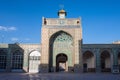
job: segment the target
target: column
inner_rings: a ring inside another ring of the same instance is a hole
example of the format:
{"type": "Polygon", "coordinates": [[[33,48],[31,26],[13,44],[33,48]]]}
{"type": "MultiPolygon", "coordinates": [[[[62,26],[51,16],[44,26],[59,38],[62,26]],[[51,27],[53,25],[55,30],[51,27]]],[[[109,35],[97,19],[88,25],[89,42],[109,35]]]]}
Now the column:
{"type": "Polygon", "coordinates": [[[29,64],[28,66],[29,60],[28,61],[29,53],[28,55],[29,51],[27,50],[25,50],[24,53],[24,57],[23,61],[24,59],[23,64],[23,68],[25,72],[28,72],[28,70],[29,64]]]}
{"type": "Polygon", "coordinates": [[[118,65],[118,56],[117,49],[112,48],[114,49],[112,49],[113,57],[113,64],[111,65],[118,65]]]}
{"type": "Polygon", "coordinates": [[[118,72],[119,68],[118,70],[118,49],[114,48],[112,50],[113,55],[111,61],[112,59],[111,63],[112,61],[111,66],[111,71],[114,73],[118,72]]]}

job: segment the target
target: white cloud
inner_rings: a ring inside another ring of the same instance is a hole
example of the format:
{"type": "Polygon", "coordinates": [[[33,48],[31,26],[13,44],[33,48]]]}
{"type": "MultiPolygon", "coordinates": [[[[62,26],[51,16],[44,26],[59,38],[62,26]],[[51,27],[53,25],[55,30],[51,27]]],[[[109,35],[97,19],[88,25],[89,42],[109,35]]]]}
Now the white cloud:
{"type": "Polygon", "coordinates": [[[15,31],[16,29],[16,27],[10,27],[0,26],[0,31],[15,31]]]}
{"type": "Polygon", "coordinates": [[[11,40],[13,42],[23,42],[30,41],[30,38],[26,38],[22,39],[24,38],[21,39],[16,37],[12,37],[11,40]]]}
{"type": "Polygon", "coordinates": [[[10,31],[16,30],[16,27],[9,27],[8,30],[12,30],[10,31]]]}
{"type": "Polygon", "coordinates": [[[11,38],[11,41],[16,42],[20,39],[17,38],[11,38]]]}

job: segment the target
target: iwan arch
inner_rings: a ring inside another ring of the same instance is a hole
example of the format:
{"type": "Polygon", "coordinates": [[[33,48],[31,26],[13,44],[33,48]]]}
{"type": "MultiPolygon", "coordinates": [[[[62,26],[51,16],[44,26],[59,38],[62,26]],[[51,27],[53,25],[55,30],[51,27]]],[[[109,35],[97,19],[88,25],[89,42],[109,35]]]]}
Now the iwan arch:
{"type": "Polygon", "coordinates": [[[54,72],[76,72],[80,73],[85,72],[108,72],[119,73],[120,71],[120,45],[119,43],[105,44],[83,44],[82,41],[82,32],[81,19],[79,18],[66,18],[67,13],[66,12],[65,10],[60,10],[58,13],[59,18],[42,18],[42,27],[41,40],[41,44],[17,44],[19,43],[11,44],[0,44],[0,71],[3,72],[24,72],[35,73],[54,72]]]}
{"type": "Polygon", "coordinates": [[[63,70],[68,71],[68,66],[74,66],[72,65],[73,61],[72,59],[74,58],[71,56],[75,56],[73,54],[73,40],[72,36],[68,34],[63,31],[58,31],[58,32],[52,35],[49,41],[49,70],[50,72],[53,67],[55,71],[59,71],[60,70],[59,67],[61,64],[61,71],[63,67],[63,70]]]}

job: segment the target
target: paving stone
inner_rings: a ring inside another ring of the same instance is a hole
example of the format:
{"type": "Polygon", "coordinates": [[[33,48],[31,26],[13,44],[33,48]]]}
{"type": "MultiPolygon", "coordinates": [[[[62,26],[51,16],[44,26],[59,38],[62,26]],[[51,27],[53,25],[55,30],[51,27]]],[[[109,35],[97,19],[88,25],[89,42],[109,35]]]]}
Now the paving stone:
{"type": "Polygon", "coordinates": [[[98,74],[94,73],[46,73],[42,74],[40,73],[36,74],[22,73],[0,73],[0,80],[120,80],[120,74],[116,74],[106,73],[96,73],[98,74]]]}

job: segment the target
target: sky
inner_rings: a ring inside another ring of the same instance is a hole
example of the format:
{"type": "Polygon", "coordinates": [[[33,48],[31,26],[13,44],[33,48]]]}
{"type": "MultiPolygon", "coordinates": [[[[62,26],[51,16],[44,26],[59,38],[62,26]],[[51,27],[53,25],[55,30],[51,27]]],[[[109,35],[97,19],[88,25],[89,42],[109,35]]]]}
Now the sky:
{"type": "Polygon", "coordinates": [[[58,18],[57,12],[61,9],[60,5],[64,5],[64,9],[66,10],[67,14],[67,18],[76,18],[81,17],[82,25],[82,31],[83,43],[86,44],[107,44],[120,40],[120,0],[0,0],[0,43],[17,43],[15,42],[22,43],[41,43],[41,28],[42,22],[41,24],[42,18],[43,16],[47,18],[58,18]]]}

